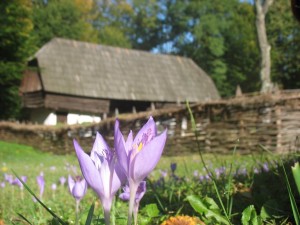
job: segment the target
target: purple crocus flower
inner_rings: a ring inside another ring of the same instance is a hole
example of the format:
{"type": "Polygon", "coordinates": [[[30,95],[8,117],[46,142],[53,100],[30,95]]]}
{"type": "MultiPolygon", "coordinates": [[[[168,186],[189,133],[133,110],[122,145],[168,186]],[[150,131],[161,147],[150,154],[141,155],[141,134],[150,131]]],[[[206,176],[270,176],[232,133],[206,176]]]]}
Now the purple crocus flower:
{"type": "Polygon", "coordinates": [[[92,189],[96,192],[100,199],[102,203],[103,208],[105,217],[105,224],[110,224],[110,212],[113,198],[115,194],[120,187],[125,177],[120,168],[117,161],[114,152],[110,149],[105,141],[101,135],[97,133],[93,148],[89,157],[82,149],[75,139],[74,141],[74,145],[79,163],[81,168],[82,173],[87,182],[92,189]]]}
{"type": "Polygon", "coordinates": [[[68,182],[69,190],[73,197],[78,201],[82,199],[86,193],[87,189],[87,184],[85,179],[79,176],[76,176],[73,180],[73,177],[69,175],[68,180],[68,182]]]}
{"type": "Polygon", "coordinates": [[[259,174],[259,172],[258,168],[254,168],[253,170],[254,174],[259,174]]]}
{"type": "Polygon", "coordinates": [[[177,163],[171,163],[170,166],[172,174],[174,174],[177,167],[177,163]]]}
{"type": "Polygon", "coordinates": [[[65,183],[66,181],[66,178],[63,176],[59,178],[59,181],[62,187],[65,183]]]}
{"type": "Polygon", "coordinates": [[[52,197],[55,198],[55,193],[57,189],[57,184],[56,183],[52,183],[51,187],[52,191],[52,197]]]}
{"type": "Polygon", "coordinates": [[[39,176],[36,177],[36,179],[38,186],[40,190],[39,196],[41,200],[44,192],[45,183],[44,176],[43,172],[41,172],[39,176]]]}
{"type": "Polygon", "coordinates": [[[1,182],[0,185],[1,188],[5,188],[5,182],[1,182]]]}
{"type": "Polygon", "coordinates": [[[6,180],[9,184],[13,184],[12,183],[14,180],[13,176],[9,174],[6,174],[5,172],[4,176],[5,182],[6,180]]]}
{"type": "MultiPolygon", "coordinates": [[[[137,218],[139,206],[140,201],[146,192],[146,181],[142,181],[139,185],[136,193],[134,205],[134,209],[135,225],[137,222],[137,218]]],[[[130,200],[130,190],[128,185],[126,185],[123,189],[123,193],[120,194],[119,197],[121,199],[124,201],[126,201],[130,200]]]]}
{"type": "Polygon", "coordinates": [[[163,178],[167,177],[168,174],[167,171],[163,170],[159,170],[161,177],[163,178]]]}
{"type": "Polygon", "coordinates": [[[54,191],[56,191],[57,187],[57,185],[58,184],[54,183],[51,185],[51,189],[54,191]]]}
{"type": "Polygon", "coordinates": [[[167,136],[167,129],[161,134],[157,137],[157,130],[155,122],[151,116],[148,121],[141,129],[133,140],[132,130],[129,134],[126,141],[125,140],[119,128],[119,122],[117,119],[115,125],[115,146],[118,159],[123,170],[127,177],[129,185],[130,191],[130,196],[128,218],[128,224],[131,224],[131,220],[133,211],[135,196],[139,185],[148,175],[156,166],[162,154],[165,144],[167,136]]]}
{"type": "Polygon", "coordinates": [[[262,166],[263,170],[263,171],[268,172],[269,171],[269,167],[267,162],[265,162],[265,164],[264,162],[262,166]]]}
{"type": "MultiPolygon", "coordinates": [[[[22,183],[21,182],[18,178],[15,178],[12,182],[11,184],[14,185],[21,187],[19,188],[23,190],[23,188],[24,188],[22,183]]],[[[21,180],[25,183],[27,180],[27,176],[21,176],[21,180]]]]}
{"type": "Polygon", "coordinates": [[[76,202],[76,224],[78,224],[78,222],[79,206],[81,200],[84,196],[86,194],[87,188],[87,183],[85,179],[80,176],[76,176],[73,180],[73,178],[70,174],[68,177],[68,182],[69,190],[72,196],[75,198],[76,202]]]}
{"type": "Polygon", "coordinates": [[[193,175],[194,177],[198,177],[199,175],[199,171],[198,170],[194,170],[193,175]]]}

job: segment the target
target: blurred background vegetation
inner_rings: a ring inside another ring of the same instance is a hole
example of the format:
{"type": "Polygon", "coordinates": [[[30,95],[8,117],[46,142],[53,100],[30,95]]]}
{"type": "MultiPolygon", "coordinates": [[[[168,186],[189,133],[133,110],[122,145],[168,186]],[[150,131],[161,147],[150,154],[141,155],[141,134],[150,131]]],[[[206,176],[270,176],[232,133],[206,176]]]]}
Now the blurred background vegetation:
{"type": "MultiPolygon", "coordinates": [[[[21,108],[18,90],[23,71],[26,65],[26,61],[42,46],[54,37],[60,37],[114,46],[144,50],[159,53],[175,54],[190,57],[212,77],[221,95],[225,97],[234,95],[237,86],[239,85],[243,92],[250,92],[259,91],[261,84],[259,75],[260,71],[260,55],[255,24],[256,16],[254,1],[230,0],[97,0],[1,0],[0,5],[0,119],[21,118],[21,108]]],[[[292,15],[289,2],[285,0],[277,0],[271,5],[266,18],[266,24],[268,39],[271,46],[272,70],[272,79],[281,89],[291,89],[300,88],[299,69],[300,27],[292,15]]]]}

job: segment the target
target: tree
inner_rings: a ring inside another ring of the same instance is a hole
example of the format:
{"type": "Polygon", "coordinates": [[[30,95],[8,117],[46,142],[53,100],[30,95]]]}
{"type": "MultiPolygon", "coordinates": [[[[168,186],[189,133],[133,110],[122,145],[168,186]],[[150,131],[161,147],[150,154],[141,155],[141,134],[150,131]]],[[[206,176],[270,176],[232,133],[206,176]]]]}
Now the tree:
{"type": "Polygon", "coordinates": [[[233,14],[232,21],[230,24],[229,31],[225,33],[226,50],[225,53],[225,61],[228,66],[227,79],[230,84],[231,94],[233,94],[236,87],[240,86],[243,92],[249,92],[258,91],[261,85],[260,82],[259,72],[260,56],[257,39],[255,24],[255,14],[254,10],[253,5],[245,2],[239,2],[235,8],[235,13],[233,14]]]}
{"type": "Polygon", "coordinates": [[[112,2],[105,1],[99,2],[100,8],[99,18],[96,23],[96,26],[99,32],[100,42],[101,43],[107,44],[115,46],[147,50],[151,50],[161,42],[161,21],[158,15],[160,10],[157,0],[133,0],[131,1],[117,0],[112,2]]]}
{"type": "Polygon", "coordinates": [[[122,1],[117,1],[113,3],[107,2],[109,1],[105,1],[97,4],[99,5],[99,13],[97,18],[94,23],[94,25],[98,32],[99,43],[119,47],[132,48],[132,44],[130,40],[130,34],[132,33],[133,19],[132,21],[133,13],[133,7],[129,3],[122,1]]]}
{"type": "MultiPolygon", "coordinates": [[[[227,0],[220,1],[214,0],[207,0],[199,1],[195,0],[187,1],[161,0],[161,5],[164,1],[166,11],[165,16],[165,24],[163,24],[166,39],[166,43],[172,43],[171,53],[178,54],[190,57],[212,77],[219,91],[222,96],[230,96],[234,94],[237,86],[240,85],[243,91],[257,91],[259,78],[257,68],[259,64],[259,53],[256,38],[256,33],[254,21],[255,15],[253,7],[250,3],[237,1],[227,0]]],[[[162,42],[161,46],[165,46],[162,42]]]]}
{"type": "Polygon", "coordinates": [[[60,37],[83,41],[94,42],[98,42],[97,32],[93,26],[93,21],[97,16],[95,10],[94,12],[95,5],[94,1],[90,0],[75,0],[50,0],[46,1],[40,0],[35,0],[33,6],[34,13],[33,18],[34,27],[33,34],[37,42],[37,45],[40,47],[55,37],[60,37]]]}
{"type": "Polygon", "coordinates": [[[265,18],[270,6],[272,5],[274,0],[255,0],[256,12],[256,24],[258,40],[261,53],[261,67],[260,76],[262,84],[261,91],[262,92],[268,92],[272,90],[273,89],[273,85],[271,81],[271,47],[269,43],[268,42],[267,33],[266,29],[265,18]]]}
{"type": "Polygon", "coordinates": [[[300,63],[300,26],[294,17],[290,9],[290,5],[284,0],[276,0],[273,4],[269,11],[266,19],[267,31],[270,43],[272,47],[271,57],[272,61],[272,79],[278,83],[281,88],[288,89],[293,89],[300,88],[300,63]]]}
{"type": "Polygon", "coordinates": [[[163,13],[164,13],[158,0],[133,0],[133,7],[134,11],[133,18],[133,24],[132,31],[130,35],[130,39],[134,48],[150,51],[152,50],[164,40],[163,31],[163,26],[162,28],[164,18],[163,13]]]}
{"type": "Polygon", "coordinates": [[[31,0],[3,0],[0,4],[0,45],[0,118],[3,119],[15,118],[19,116],[20,108],[20,99],[18,93],[20,82],[26,59],[30,54],[34,48],[30,35],[33,25],[31,21],[31,0]]]}

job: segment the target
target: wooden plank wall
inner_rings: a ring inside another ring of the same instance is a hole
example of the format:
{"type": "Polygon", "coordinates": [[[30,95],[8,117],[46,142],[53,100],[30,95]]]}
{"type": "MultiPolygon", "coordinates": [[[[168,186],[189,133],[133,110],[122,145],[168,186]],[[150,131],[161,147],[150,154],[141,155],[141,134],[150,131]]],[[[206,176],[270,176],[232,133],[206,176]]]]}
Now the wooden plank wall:
{"type": "MultiPolygon", "coordinates": [[[[299,143],[296,142],[297,138],[300,134],[300,92],[295,93],[285,93],[277,95],[251,96],[193,105],[192,109],[195,118],[199,144],[201,151],[226,154],[231,153],[235,146],[241,154],[247,154],[253,152],[260,151],[259,145],[263,145],[271,151],[275,152],[284,153],[300,149],[299,143]]],[[[114,118],[110,118],[97,124],[56,127],[47,127],[39,125],[28,125],[5,122],[0,122],[0,140],[12,141],[19,143],[31,145],[44,151],[50,151],[61,154],[74,152],[72,140],[76,138],[86,151],[90,151],[97,131],[101,133],[112,146],[113,140],[113,136],[114,118]]],[[[192,129],[189,113],[186,108],[182,108],[164,109],[136,114],[120,115],[119,117],[122,131],[126,136],[131,128],[135,134],[147,120],[151,114],[157,123],[159,132],[168,127],[168,139],[164,154],[171,155],[190,154],[198,151],[195,134],[192,129]]]]}
{"type": "Polygon", "coordinates": [[[108,113],[109,111],[109,100],[94,99],[88,98],[67,96],[55,94],[51,94],[47,93],[45,97],[45,107],[47,108],[54,109],[57,111],[64,111],[68,112],[71,111],[82,112],[99,114],[100,113],[108,113]]]}

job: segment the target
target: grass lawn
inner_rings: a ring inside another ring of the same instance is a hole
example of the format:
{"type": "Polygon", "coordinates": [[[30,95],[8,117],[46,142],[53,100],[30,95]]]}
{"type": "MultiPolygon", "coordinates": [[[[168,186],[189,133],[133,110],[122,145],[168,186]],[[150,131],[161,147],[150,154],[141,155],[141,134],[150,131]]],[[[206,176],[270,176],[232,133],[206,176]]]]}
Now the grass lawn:
{"type": "MultiPolygon", "coordinates": [[[[28,146],[20,145],[12,143],[8,143],[0,141],[0,170],[1,172],[0,181],[6,185],[0,189],[0,224],[9,224],[13,221],[18,225],[19,218],[18,213],[22,214],[34,224],[45,224],[49,223],[50,217],[41,206],[32,200],[32,196],[25,190],[21,190],[18,186],[13,186],[4,181],[4,174],[13,174],[12,169],[20,176],[27,176],[27,183],[32,190],[38,194],[39,190],[36,181],[36,177],[43,171],[46,184],[42,200],[63,219],[74,225],[75,217],[75,201],[68,191],[67,184],[61,185],[58,179],[63,176],[67,178],[68,174],[75,175],[81,174],[75,155],[56,155],[41,152],[28,146]],[[52,184],[56,184],[57,188],[55,191],[51,189],[52,184]]],[[[208,181],[204,181],[206,173],[199,155],[187,155],[189,156],[171,157],[162,157],[157,167],[149,177],[152,188],[147,186],[148,190],[141,204],[142,212],[148,203],[157,203],[161,217],[167,217],[174,214],[178,208],[178,212],[195,214],[184,200],[185,196],[192,193],[201,196],[207,195],[216,196],[208,181]],[[173,174],[170,167],[172,163],[176,163],[176,170],[173,174]],[[177,180],[170,180],[174,178],[175,176],[177,180]],[[169,177],[164,180],[164,176],[169,177]],[[162,181],[165,183],[158,183],[162,181]]],[[[260,191],[254,199],[246,199],[245,207],[253,201],[261,201],[258,205],[260,208],[268,198],[268,194],[272,192],[268,182],[274,182],[273,178],[266,177],[262,178],[258,176],[254,179],[256,175],[256,171],[270,170],[277,166],[278,156],[271,156],[265,153],[249,155],[244,156],[239,154],[223,156],[219,155],[206,154],[203,156],[207,166],[214,174],[219,176],[220,171],[229,170],[231,163],[233,167],[232,171],[237,175],[234,179],[236,186],[244,191],[254,187],[254,181],[258,179],[262,182],[267,179],[266,187],[257,189],[260,191]],[[259,196],[267,197],[265,199],[259,196]]],[[[96,202],[95,215],[101,215],[102,211],[101,206],[94,193],[89,189],[87,194],[81,203],[81,212],[80,216],[82,224],[86,217],[90,206],[92,202],[96,202]]],[[[121,222],[126,217],[127,205],[119,200],[116,200],[116,213],[117,217],[121,222]]],[[[141,215],[142,220],[140,224],[159,224],[148,221],[141,215]]],[[[217,184],[221,187],[225,186],[224,179],[217,184]]],[[[237,202],[241,201],[240,197],[237,202]]],[[[119,222],[118,225],[123,223],[119,222]]]]}

